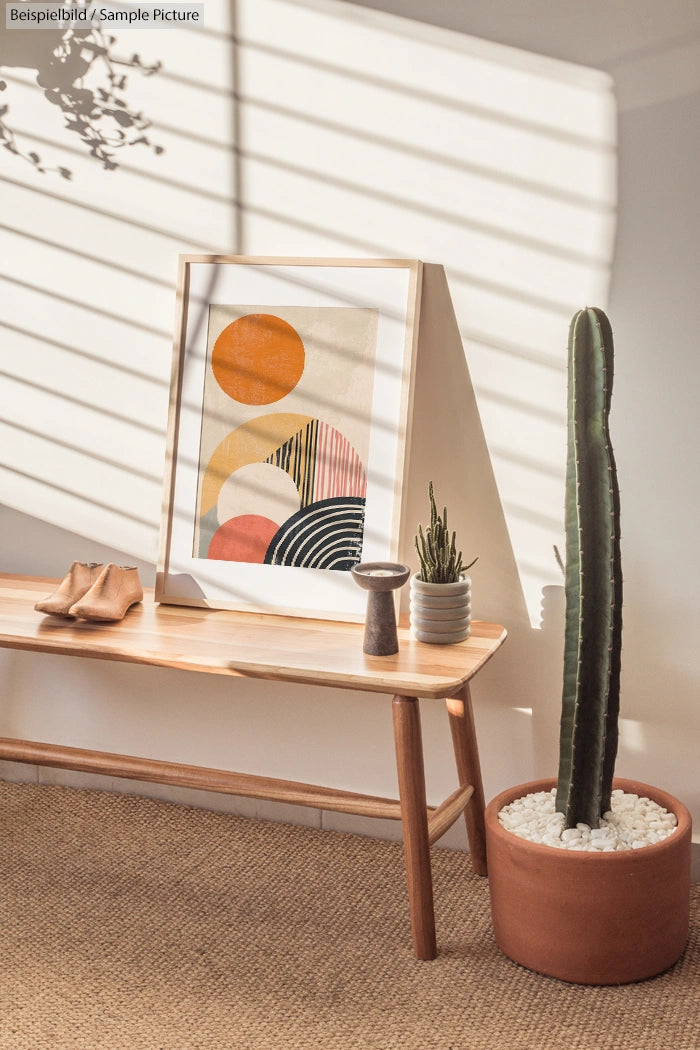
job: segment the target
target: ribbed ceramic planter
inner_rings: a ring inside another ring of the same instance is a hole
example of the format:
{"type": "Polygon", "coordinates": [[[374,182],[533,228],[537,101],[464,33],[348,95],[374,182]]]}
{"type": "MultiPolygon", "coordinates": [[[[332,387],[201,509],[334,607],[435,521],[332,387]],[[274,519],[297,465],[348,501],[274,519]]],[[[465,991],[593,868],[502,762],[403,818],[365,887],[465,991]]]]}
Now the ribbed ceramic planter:
{"type": "Polygon", "coordinates": [[[471,579],[464,573],[459,581],[454,583],[428,583],[420,580],[417,574],[410,579],[410,627],[412,636],[420,641],[436,644],[449,644],[461,641],[469,636],[471,620],[471,579]]]}
{"type": "Polygon", "coordinates": [[[605,986],[639,981],[661,973],[676,962],[685,948],[689,927],[691,819],[687,808],[673,796],[656,788],[630,780],[616,780],[613,787],[650,798],[676,816],[678,827],[666,840],[642,848],[606,853],[569,851],[523,840],[499,825],[498,814],[504,806],[530,793],[550,790],[556,783],[550,779],[517,786],[497,796],[486,808],[487,858],[494,934],[499,947],[509,958],[532,970],[564,981],[605,986]]]}

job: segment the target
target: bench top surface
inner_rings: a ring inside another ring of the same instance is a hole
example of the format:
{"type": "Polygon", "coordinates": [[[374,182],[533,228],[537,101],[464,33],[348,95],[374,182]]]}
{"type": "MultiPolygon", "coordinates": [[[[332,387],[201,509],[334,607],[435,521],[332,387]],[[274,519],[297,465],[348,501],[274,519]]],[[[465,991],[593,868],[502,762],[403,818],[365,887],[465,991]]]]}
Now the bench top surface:
{"type": "Polygon", "coordinates": [[[132,607],[122,621],[101,624],[44,615],[34,610],[34,603],[52,592],[59,581],[47,578],[0,574],[0,647],[169,667],[177,669],[442,699],[455,694],[486,663],[507,637],[503,626],[473,621],[470,638],[454,645],[430,645],[413,640],[403,619],[398,629],[400,651],[396,655],[379,657],[363,654],[363,624],[161,604],[155,604],[151,589],[144,589],[144,601],[132,607]]]}

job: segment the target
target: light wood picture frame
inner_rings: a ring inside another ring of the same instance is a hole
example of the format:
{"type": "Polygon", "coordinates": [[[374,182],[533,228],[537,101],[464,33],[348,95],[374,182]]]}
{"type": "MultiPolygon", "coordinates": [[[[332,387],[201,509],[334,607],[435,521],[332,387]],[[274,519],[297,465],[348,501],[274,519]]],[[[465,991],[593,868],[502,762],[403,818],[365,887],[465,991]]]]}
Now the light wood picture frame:
{"type": "Polygon", "coordinates": [[[361,561],[396,561],[399,553],[423,264],[416,260],[315,259],[182,254],[179,265],[163,508],[155,598],[164,603],[357,621],[364,617],[366,597],[352,579],[351,566],[361,561]]]}

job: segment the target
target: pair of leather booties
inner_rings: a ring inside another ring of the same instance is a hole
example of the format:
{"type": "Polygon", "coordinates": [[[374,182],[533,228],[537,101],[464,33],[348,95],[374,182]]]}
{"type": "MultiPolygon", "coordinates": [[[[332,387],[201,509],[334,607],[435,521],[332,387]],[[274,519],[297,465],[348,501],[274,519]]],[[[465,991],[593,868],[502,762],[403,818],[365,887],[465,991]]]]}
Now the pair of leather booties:
{"type": "Polygon", "coordinates": [[[136,567],[122,567],[115,564],[85,563],[74,561],[55,593],[36,603],[34,607],[36,611],[54,615],[98,621],[121,620],[132,605],[142,600],[143,592],[136,567]]]}

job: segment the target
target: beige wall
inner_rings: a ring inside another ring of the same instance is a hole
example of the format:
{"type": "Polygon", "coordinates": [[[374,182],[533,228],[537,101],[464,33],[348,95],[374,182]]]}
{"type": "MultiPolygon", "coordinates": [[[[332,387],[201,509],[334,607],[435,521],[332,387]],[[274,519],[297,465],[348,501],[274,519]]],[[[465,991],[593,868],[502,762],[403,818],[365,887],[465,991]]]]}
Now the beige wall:
{"type": "MultiPolygon", "coordinates": [[[[3,97],[20,149],[73,172],[70,181],[2,149],[2,420],[3,569],[60,576],[73,557],[135,561],[151,584],[159,524],[177,252],[215,249],[262,254],[416,257],[445,267],[454,308],[438,289],[426,334],[451,324],[452,340],[436,340],[419,365],[414,457],[408,483],[408,518],[422,516],[427,478],[434,477],[469,550],[481,556],[473,574],[475,615],[507,624],[509,644],[476,683],[475,698],[487,794],[555,770],[561,658],[561,592],[551,544],[562,542],[565,335],[572,310],[588,302],[608,307],[617,336],[617,372],[613,427],[622,488],[625,636],[620,773],[662,785],[683,799],[700,819],[697,619],[691,580],[700,496],[693,457],[698,441],[694,392],[698,389],[694,130],[700,102],[693,45],[686,44],[696,13],[691,0],[637,25],[631,0],[622,32],[598,4],[573,35],[542,0],[525,24],[512,3],[488,6],[502,17],[480,25],[461,3],[440,5],[445,28],[424,26],[424,5],[394,1],[394,16],[348,3],[257,0],[233,5],[207,0],[205,30],[116,31],[118,53],[164,64],[152,77],[126,67],[128,103],[154,121],[146,134],[164,153],[141,144],[115,151],[116,170],[102,170],[35,84],[42,49],[4,33],[2,55],[14,54],[3,97]],[[446,387],[448,408],[432,410],[446,387]],[[444,444],[460,453],[443,459],[444,444]]],[[[396,792],[389,710],[367,696],[205,679],[199,676],[5,652],[0,655],[3,695],[0,732],[332,784],[383,794],[396,792]]],[[[440,706],[424,705],[429,794],[435,799],[452,791],[450,746],[440,706]]],[[[291,816],[266,804],[220,801],[246,812],[291,816]]],[[[321,823],[320,814],[295,809],[291,818],[321,823]]],[[[323,817],[324,826],[346,826],[342,817],[323,817]]],[[[44,778],[77,780],[45,769],[44,778]]]]}

